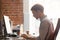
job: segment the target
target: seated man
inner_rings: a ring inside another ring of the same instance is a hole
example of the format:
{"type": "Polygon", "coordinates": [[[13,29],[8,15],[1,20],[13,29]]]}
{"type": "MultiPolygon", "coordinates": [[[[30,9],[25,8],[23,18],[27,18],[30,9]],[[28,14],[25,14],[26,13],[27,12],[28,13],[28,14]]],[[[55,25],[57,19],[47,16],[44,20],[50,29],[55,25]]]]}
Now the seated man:
{"type": "Polygon", "coordinates": [[[32,12],[34,17],[37,19],[40,19],[41,22],[39,30],[39,36],[37,37],[33,37],[29,35],[29,36],[25,34],[22,34],[21,36],[27,39],[28,38],[32,40],[48,40],[48,37],[54,33],[54,28],[52,23],[47,17],[44,13],[44,11],[43,13],[44,9],[43,6],[39,4],[35,4],[31,9],[32,12]]]}

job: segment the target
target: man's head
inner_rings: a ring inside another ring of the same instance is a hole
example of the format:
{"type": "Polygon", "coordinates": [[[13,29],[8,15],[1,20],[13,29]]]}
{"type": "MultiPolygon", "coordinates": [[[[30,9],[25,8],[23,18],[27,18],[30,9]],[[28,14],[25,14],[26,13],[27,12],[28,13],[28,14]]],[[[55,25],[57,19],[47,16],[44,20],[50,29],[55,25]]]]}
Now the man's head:
{"type": "Polygon", "coordinates": [[[35,4],[31,9],[32,12],[34,17],[37,19],[43,16],[44,14],[43,13],[44,9],[42,5],[38,4],[35,4]]]}

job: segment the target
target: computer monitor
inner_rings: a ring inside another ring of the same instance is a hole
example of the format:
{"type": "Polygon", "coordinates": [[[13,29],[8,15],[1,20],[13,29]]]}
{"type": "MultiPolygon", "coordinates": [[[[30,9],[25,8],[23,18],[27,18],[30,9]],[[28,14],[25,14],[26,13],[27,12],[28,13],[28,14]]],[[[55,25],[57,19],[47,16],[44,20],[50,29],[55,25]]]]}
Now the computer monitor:
{"type": "Polygon", "coordinates": [[[3,18],[4,24],[4,37],[17,37],[17,34],[14,34],[12,30],[10,21],[9,16],[5,16],[5,14],[3,18]]]}
{"type": "Polygon", "coordinates": [[[7,34],[12,34],[13,33],[12,30],[10,23],[10,21],[9,16],[5,16],[4,14],[4,22],[7,34]]]}

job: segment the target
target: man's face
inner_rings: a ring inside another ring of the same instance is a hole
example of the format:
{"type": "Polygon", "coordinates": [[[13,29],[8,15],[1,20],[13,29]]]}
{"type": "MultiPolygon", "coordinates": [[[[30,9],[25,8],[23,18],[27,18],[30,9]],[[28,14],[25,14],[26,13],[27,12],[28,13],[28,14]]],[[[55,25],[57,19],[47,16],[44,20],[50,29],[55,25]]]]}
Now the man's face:
{"type": "Polygon", "coordinates": [[[33,15],[37,20],[39,17],[39,13],[33,10],[32,11],[33,15]]]}

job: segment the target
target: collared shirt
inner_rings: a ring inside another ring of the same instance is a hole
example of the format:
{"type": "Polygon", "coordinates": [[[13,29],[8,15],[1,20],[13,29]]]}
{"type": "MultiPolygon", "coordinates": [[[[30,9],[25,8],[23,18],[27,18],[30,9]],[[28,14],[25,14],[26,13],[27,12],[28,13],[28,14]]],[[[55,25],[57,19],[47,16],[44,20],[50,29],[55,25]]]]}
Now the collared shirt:
{"type": "Polygon", "coordinates": [[[46,15],[42,17],[40,19],[41,22],[47,19],[47,16],[46,15]]]}
{"type": "Polygon", "coordinates": [[[37,40],[44,40],[48,38],[48,36],[52,33],[50,32],[54,32],[51,30],[54,30],[52,22],[46,17],[48,16],[42,16],[44,17],[40,18],[41,23],[40,24],[39,33],[39,37],[37,37],[37,40]]]}

